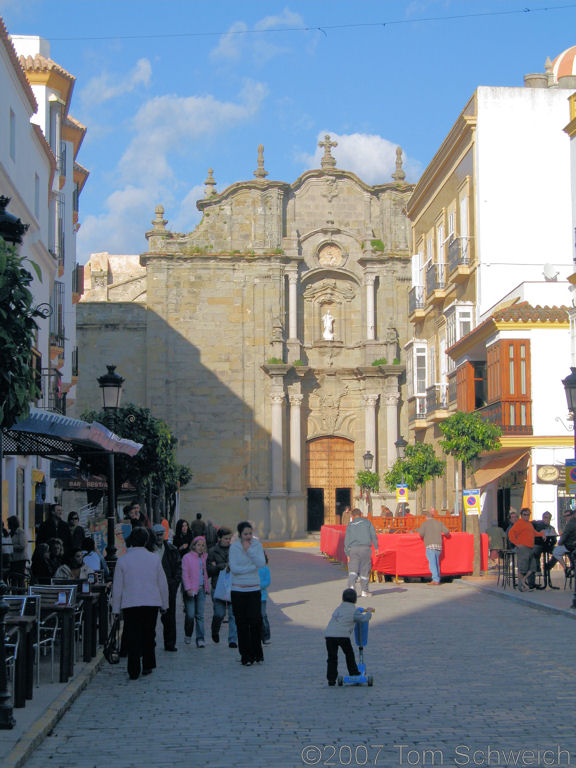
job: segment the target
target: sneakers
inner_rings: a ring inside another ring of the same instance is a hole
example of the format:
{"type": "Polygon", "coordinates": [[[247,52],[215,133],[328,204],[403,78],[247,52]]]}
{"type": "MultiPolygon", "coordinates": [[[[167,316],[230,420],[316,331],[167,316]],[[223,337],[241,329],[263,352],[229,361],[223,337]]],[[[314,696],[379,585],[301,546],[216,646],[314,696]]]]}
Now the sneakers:
{"type": "Polygon", "coordinates": [[[365,598],[370,596],[370,593],[367,591],[363,590],[361,593],[361,597],[365,598]]]}
{"type": "Polygon", "coordinates": [[[263,640],[262,643],[264,645],[270,645],[271,643],[271,639],[265,639],[267,640],[263,640]]]}
{"type": "Polygon", "coordinates": [[[238,647],[237,643],[232,641],[233,642],[229,642],[229,648],[233,648],[234,649],[238,647]]]}
{"type": "Polygon", "coordinates": [[[185,636],[184,642],[188,645],[191,644],[191,637],[185,636]]]}
{"type": "Polygon", "coordinates": [[[203,640],[197,640],[196,643],[197,648],[204,648],[205,646],[205,641],[203,640]]]}
{"type": "Polygon", "coordinates": [[[211,638],[212,636],[212,641],[217,644],[219,643],[219,634],[215,632],[212,632],[211,638]]]}
{"type": "Polygon", "coordinates": [[[331,686],[335,686],[336,684],[336,682],[334,681],[328,681],[328,685],[331,686]]]}

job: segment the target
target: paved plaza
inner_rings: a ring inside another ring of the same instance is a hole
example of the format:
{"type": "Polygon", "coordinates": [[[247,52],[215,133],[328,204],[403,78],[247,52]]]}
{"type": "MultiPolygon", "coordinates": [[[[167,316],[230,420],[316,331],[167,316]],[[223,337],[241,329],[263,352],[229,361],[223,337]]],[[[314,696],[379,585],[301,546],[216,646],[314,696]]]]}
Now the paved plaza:
{"type": "Polygon", "coordinates": [[[567,615],[532,609],[524,601],[499,598],[461,582],[434,587],[418,584],[374,584],[372,597],[359,602],[376,607],[365,656],[369,672],[374,676],[374,687],[327,687],[323,631],[345,585],[345,571],[312,550],[269,550],[272,581],[269,604],[273,643],[265,649],[265,665],[246,668],[239,665],[237,652],[228,648],[224,625],[219,646],[212,643],[208,631],[206,649],[184,645],[180,625],[177,655],[158,651],[158,668],[150,677],[128,682],[124,659],[119,666],[104,666],[25,765],[31,768],[185,768],[242,768],[256,766],[415,766],[576,765],[576,735],[574,727],[574,621],[567,615]]]}

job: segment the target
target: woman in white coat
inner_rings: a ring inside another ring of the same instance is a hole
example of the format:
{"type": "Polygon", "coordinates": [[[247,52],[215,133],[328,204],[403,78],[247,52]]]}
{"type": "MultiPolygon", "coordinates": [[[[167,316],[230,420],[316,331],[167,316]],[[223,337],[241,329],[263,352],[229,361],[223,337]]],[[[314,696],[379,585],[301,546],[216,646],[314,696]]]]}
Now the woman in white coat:
{"type": "Polygon", "coordinates": [[[239,538],[230,545],[229,564],[231,575],[231,598],[238,635],[238,642],[242,665],[247,666],[264,661],[261,641],[261,599],[259,569],[265,566],[265,557],[261,543],[254,537],[251,523],[245,521],[237,525],[239,538]]]}
{"type": "Polygon", "coordinates": [[[147,528],[138,527],[133,529],[131,536],[131,544],[126,554],[119,559],[115,568],[112,593],[112,612],[117,616],[122,609],[125,623],[124,629],[128,655],[128,673],[131,680],[137,679],[140,675],[142,658],[142,675],[148,675],[156,667],[155,648],[155,639],[158,611],[167,611],[169,603],[169,595],[167,581],[161,560],[157,555],[145,549],[149,540],[147,528]]]}

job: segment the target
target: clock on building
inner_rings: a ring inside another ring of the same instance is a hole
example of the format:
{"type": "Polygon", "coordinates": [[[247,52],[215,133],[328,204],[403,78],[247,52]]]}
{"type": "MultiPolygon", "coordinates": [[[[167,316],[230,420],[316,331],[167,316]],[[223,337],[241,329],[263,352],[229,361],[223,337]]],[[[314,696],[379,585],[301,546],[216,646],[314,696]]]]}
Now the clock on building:
{"type": "Polygon", "coordinates": [[[329,244],[322,247],[318,255],[318,261],[323,266],[339,266],[342,262],[342,253],[340,248],[334,244],[329,244]]]}

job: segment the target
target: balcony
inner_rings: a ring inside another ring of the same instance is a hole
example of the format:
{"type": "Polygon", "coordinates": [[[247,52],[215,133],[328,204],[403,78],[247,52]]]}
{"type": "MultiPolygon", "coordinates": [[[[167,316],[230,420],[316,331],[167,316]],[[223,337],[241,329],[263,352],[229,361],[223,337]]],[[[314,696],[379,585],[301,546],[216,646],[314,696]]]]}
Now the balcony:
{"type": "Polygon", "coordinates": [[[434,421],[439,421],[445,419],[448,415],[448,384],[436,384],[426,389],[426,402],[425,406],[426,412],[426,419],[434,421]]]}
{"type": "Polygon", "coordinates": [[[410,398],[408,402],[408,418],[410,425],[413,429],[426,428],[427,424],[426,419],[426,395],[417,395],[410,398]]]}
{"type": "Polygon", "coordinates": [[[495,402],[478,409],[474,412],[488,421],[501,427],[503,436],[522,435],[529,435],[533,434],[533,428],[531,422],[531,401],[504,400],[495,402]]]}
{"type": "Polygon", "coordinates": [[[53,368],[42,368],[42,391],[40,400],[37,405],[43,409],[56,412],[65,415],[66,411],[66,394],[61,392],[61,375],[59,371],[53,368]]]}
{"type": "Polygon", "coordinates": [[[409,313],[410,317],[424,317],[424,286],[414,286],[409,293],[409,313]]]}
{"type": "Polygon", "coordinates": [[[73,303],[77,303],[84,292],[84,266],[76,264],[72,273],[72,299],[73,303]]]}
{"type": "Polygon", "coordinates": [[[446,273],[447,271],[445,263],[430,263],[426,270],[426,300],[435,303],[443,300],[447,294],[446,287],[446,273]]]}
{"type": "Polygon", "coordinates": [[[456,283],[462,282],[471,274],[472,270],[470,263],[470,250],[469,248],[470,242],[469,238],[453,238],[448,245],[448,269],[450,280],[456,283]]]}

